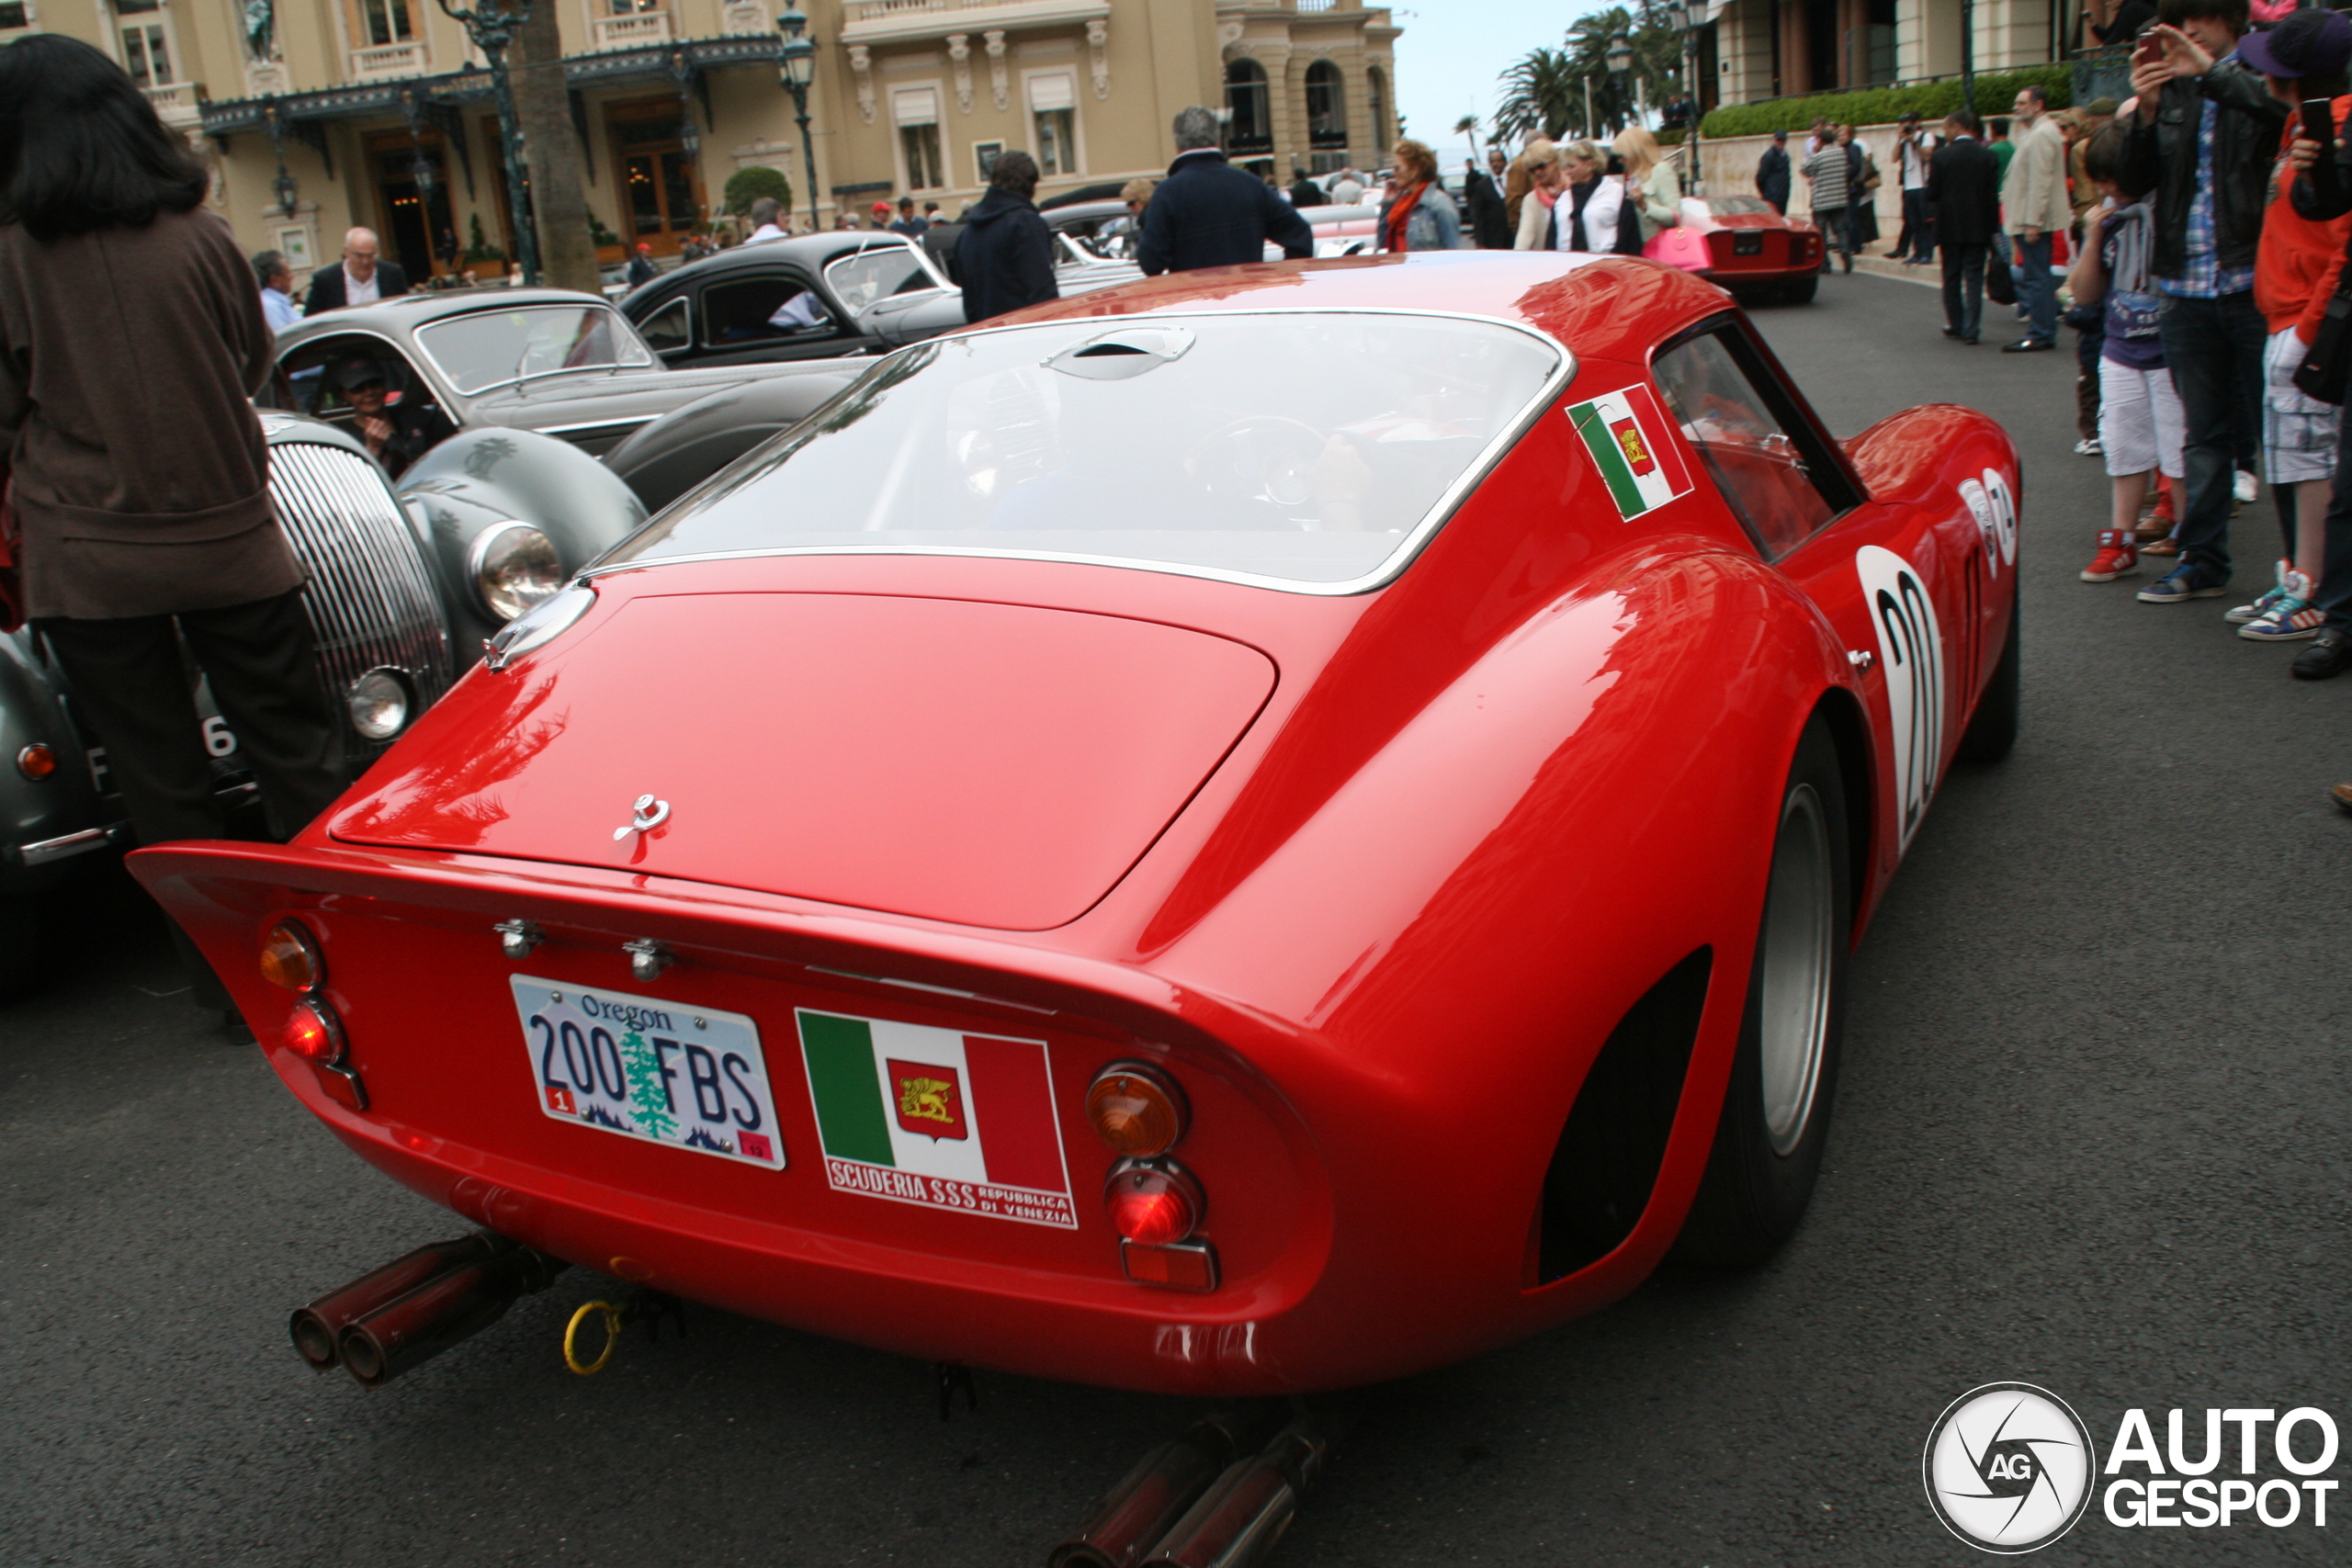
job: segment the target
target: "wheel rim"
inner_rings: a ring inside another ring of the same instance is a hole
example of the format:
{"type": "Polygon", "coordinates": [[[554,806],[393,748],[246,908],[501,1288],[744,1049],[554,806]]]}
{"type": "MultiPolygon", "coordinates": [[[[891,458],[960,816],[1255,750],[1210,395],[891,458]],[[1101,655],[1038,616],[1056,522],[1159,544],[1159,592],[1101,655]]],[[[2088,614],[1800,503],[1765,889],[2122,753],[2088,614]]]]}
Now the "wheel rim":
{"type": "Polygon", "coordinates": [[[1769,1140],[1776,1155],[1787,1156],[1804,1138],[1814,1106],[1827,1025],[1835,942],[1833,871],[1826,811],[1813,785],[1800,783],[1786,802],[1775,849],[1764,916],[1760,974],[1760,1055],[1763,1111],[1769,1140]]]}

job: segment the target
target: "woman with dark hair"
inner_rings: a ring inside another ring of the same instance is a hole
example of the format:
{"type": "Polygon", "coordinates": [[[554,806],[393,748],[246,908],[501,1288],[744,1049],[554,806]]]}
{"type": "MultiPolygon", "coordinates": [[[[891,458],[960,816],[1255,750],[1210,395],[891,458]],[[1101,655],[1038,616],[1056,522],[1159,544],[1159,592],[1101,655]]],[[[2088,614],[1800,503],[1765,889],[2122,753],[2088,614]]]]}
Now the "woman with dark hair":
{"type": "MultiPolygon", "coordinates": [[[[257,777],[273,829],[287,836],[325,807],[339,789],[337,731],[315,669],[299,565],[271,511],[266,449],[249,394],[267,378],[274,347],[249,266],[225,220],[205,208],[206,173],[120,67],[91,46],[60,35],[33,35],[0,50],[0,447],[10,462],[27,615],[62,665],[80,716],[102,745],[139,841],[226,837],[229,824],[212,792],[211,763],[181,659],[182,641],[209,676],[214,701],[257,777]]],[[[228,999],[194,948],[183,945],[200,1004],[225,1010],[228,999]]]]}

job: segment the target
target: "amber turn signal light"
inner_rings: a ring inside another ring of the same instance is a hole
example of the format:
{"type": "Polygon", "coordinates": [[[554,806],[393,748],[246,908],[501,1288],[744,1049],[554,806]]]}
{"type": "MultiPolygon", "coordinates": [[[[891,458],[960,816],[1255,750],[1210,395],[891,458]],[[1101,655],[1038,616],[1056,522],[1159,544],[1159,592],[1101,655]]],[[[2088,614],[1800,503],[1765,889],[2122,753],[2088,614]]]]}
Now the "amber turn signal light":
{"type": "Polygon", "coordinates": [[[1121,1238],[1148,1247],[1162,1247],[1185,1239],[1200,1223],[1206,1203],[1202,1190],[1191,1174],[1170,1160],[1120,1162],[1111,1172],[1105,1185],[1105,1208],[1121,1238]]]}
{"type": "Polygon", "coordinates": [[[22,776],[34,781],[45,780],[55,773],[58,765],[58,759],[54,750],[45,743],[35,742],[23,747],[17,756],[17,764],[22,776]]]}
{"type": "Polygon", "coordinates": [[[1188,1107],[1180,1088],[1161,1070],[1132,1061],[1111,1064],[1097,1073],[1086,1094],[1088,1120],[1102,1142],[1116,1154],[1130,1158],[1149,1158],[1168,1152],[1183,1137],[1188,1122],[1188,1107]]]}
{"type": "Polygon", "coordinates": [[[345,1038],[340,1024],[330,1010],[313,999],[298,1003],[287,1021],[283,1038],[288,1051],[315,1065],[333,1066],[345,1055],[345,1038]]]}
{"type": "Polygon", "coordinates": [[[314,990],[323,979],[323,964],[314,940],[303,927],[290,920],[275,925],[264,939],[258,959],[261,975],[272,984],[301,994],[314,990]]]}

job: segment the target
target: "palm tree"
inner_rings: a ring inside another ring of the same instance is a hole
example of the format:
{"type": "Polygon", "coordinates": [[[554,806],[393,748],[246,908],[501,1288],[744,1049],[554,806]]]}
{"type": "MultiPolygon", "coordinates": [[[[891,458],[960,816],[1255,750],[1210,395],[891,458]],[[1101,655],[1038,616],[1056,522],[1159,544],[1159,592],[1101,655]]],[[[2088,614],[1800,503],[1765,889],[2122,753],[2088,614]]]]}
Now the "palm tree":
{"type": "Polygon", "coordinates": [[[1505,95],[1496,107],[1490,131],[1496,139],[1511,140],[1535,133],[1555,141],[1565,135],[1571,123],[1581,123],[1582,78],[1570,56],[1564,51],[1537,48],[1510,67],[1498,80],[1505,95]]]}
{"type": "Polygon", "coordinates": [[[1479,117],[1475,114],[1465,114],[1455,123],[1454,133],[1465,136],[1468,140],[1470,149],[1471,162],[1475,164],[1479,162],[1477,137],[1479,127],[1479,117]]]}

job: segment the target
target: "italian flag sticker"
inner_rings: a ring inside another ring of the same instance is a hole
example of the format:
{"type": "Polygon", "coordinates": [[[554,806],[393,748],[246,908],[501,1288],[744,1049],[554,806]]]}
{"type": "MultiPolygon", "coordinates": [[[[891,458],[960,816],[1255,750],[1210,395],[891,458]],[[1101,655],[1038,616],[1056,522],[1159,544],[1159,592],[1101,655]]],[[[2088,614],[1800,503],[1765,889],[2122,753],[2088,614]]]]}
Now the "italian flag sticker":
{"type": "Polygon", "coordinates": [[[1077,1220],[1054,1106],[1045,1043],[798,1009],[797,1019],[830,1185],[833,1190],[1035,1224],[1076,1229],[1077,1220]]]}
{"type": "Polygon", "coordinates": [[[1569,408],[1566,413],[1593,457],[1623,517],[1630,521],[1691,490],[1691,482],[1668,422],[1648,385],[1638,383],[1569,408]]]}

